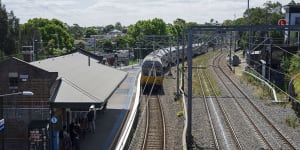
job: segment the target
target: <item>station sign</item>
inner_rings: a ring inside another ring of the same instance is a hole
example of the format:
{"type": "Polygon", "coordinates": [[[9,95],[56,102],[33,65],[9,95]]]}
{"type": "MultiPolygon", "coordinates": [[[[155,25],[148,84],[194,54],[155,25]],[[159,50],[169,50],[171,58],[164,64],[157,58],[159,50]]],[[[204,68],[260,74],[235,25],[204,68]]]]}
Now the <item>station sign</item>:
{"type": "Polygon", "coordinates": [[[279,25],[287,25],[287,21],[284,19],[279,19],[278,24],[279,25]]]}
{"type": "Polygon", "coordinates": [[[0,120],[0,131],[4,130],[4,118],[0,120]]]}

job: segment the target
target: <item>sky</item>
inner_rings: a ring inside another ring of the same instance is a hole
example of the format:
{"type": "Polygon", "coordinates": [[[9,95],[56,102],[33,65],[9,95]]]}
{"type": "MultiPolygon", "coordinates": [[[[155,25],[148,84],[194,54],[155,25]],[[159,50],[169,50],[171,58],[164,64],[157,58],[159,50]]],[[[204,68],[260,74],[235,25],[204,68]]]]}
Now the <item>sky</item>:
{"type": "MultiPolygon", "coordinates": [[[[131,24],[135,24],[138,20],[146,20],[156,18],[161,18],[167,23],[171,23],[178,18],[184,19],[188,22],[192,22],[203,23],[208,22],[212,19],[222,22],[227,19],[232,20],[236,18],[242,17],[243,13],[247,8],[248,0],[0,0],[5,6],[8,12],[12,10],[16,17],[20,18],[20,23],[25,23],[32,18],[47,18],[49,19],[56,18],[69,25],[77,24],[83,27],[96,26],[105,26],[110,24],[115,25],[116,22],[120,22],[123,25],[127,26],[131,24]]],[[[263,7],[263,5],[267,0],[249,0],[249,4],[250,8],[259,7],[263,7]]],[[[279,2],[283,5],[287,4],[292,0],[268,0],[274,2],[279,2]]]]}

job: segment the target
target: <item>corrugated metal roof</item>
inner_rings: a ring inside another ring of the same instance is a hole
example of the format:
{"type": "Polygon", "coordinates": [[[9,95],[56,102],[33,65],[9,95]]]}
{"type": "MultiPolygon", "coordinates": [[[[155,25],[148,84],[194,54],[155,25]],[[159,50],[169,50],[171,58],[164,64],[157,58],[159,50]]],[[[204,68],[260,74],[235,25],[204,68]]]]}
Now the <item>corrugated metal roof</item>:
{"type": "Polygon", "coordinates": [[[90,57],[90,66],[89,63],[89,57],[79,52],[76,52],[71,54],[54,58],[47,59],[30,63],[31,64],[38,67],[51,72],[58,72],[58,78],[62,78],[62,81],[58,91],[54,103],[80,103],[84,102],[89,103],[101,103],[108,99],[113,92],[126,76],[127,74],[126,72],[119,70],[100,64],[97,60],[90,57]]]}

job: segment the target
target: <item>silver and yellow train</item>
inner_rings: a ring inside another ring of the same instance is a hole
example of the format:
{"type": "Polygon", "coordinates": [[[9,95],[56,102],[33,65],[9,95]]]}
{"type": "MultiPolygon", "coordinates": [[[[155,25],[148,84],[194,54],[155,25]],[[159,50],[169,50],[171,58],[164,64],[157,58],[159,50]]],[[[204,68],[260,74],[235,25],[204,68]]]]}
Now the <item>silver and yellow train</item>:
{"type": "Polygon", "coordinates": [[[148,55],[144,58],[142,65],[142,69],[141,84],[143,88],[146,85],[153,85],[161,87],[163,84],[163,64],[160,57],[156,56],[148,55]]]}
{"type": "MultiPolygon", "coordinates": [[[[169,65],[176,64],[177,58],[176,52],[177,48],[175,47],[171,47],[171,49],[162,49],[156,50],[147,55],[143,60],[142,65],[141,86],[145,88],[145,85],[153,85],[159,88],[163,87],[164,71],[168,66],[169,65]]],[[[207,49],[202,46],[198,44],[196,45],[197,44],[193,45],[193,56],[201,54],[207,52],[207,49]]],[[[183,58],[182,55],[182,51],[180,51],[179,54],[180,62],[182,58],[186,59],[187,53],[187,51],[185,51],[185,57],[183,58]]],[[[182,50],[182,47],[178,48],[182,50]]]]}

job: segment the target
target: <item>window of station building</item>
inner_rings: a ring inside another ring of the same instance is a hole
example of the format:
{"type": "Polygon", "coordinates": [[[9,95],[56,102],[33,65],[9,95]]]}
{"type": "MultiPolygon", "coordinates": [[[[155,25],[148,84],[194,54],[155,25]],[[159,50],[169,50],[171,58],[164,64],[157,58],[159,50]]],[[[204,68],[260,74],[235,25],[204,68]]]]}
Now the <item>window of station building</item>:
{"type": "Polygon", "coordinates": [[[18,73],[16,72],[9,72],[8,76],[9,80],[9,88],[12,89],[17,89],[18,87],[18,80],[19,82],[18,73]]]}
{"type": "Polygon", "coordinates": [[[295,25],[300,25],[300,17],[296,17],[295,20],[295,25]]]}

